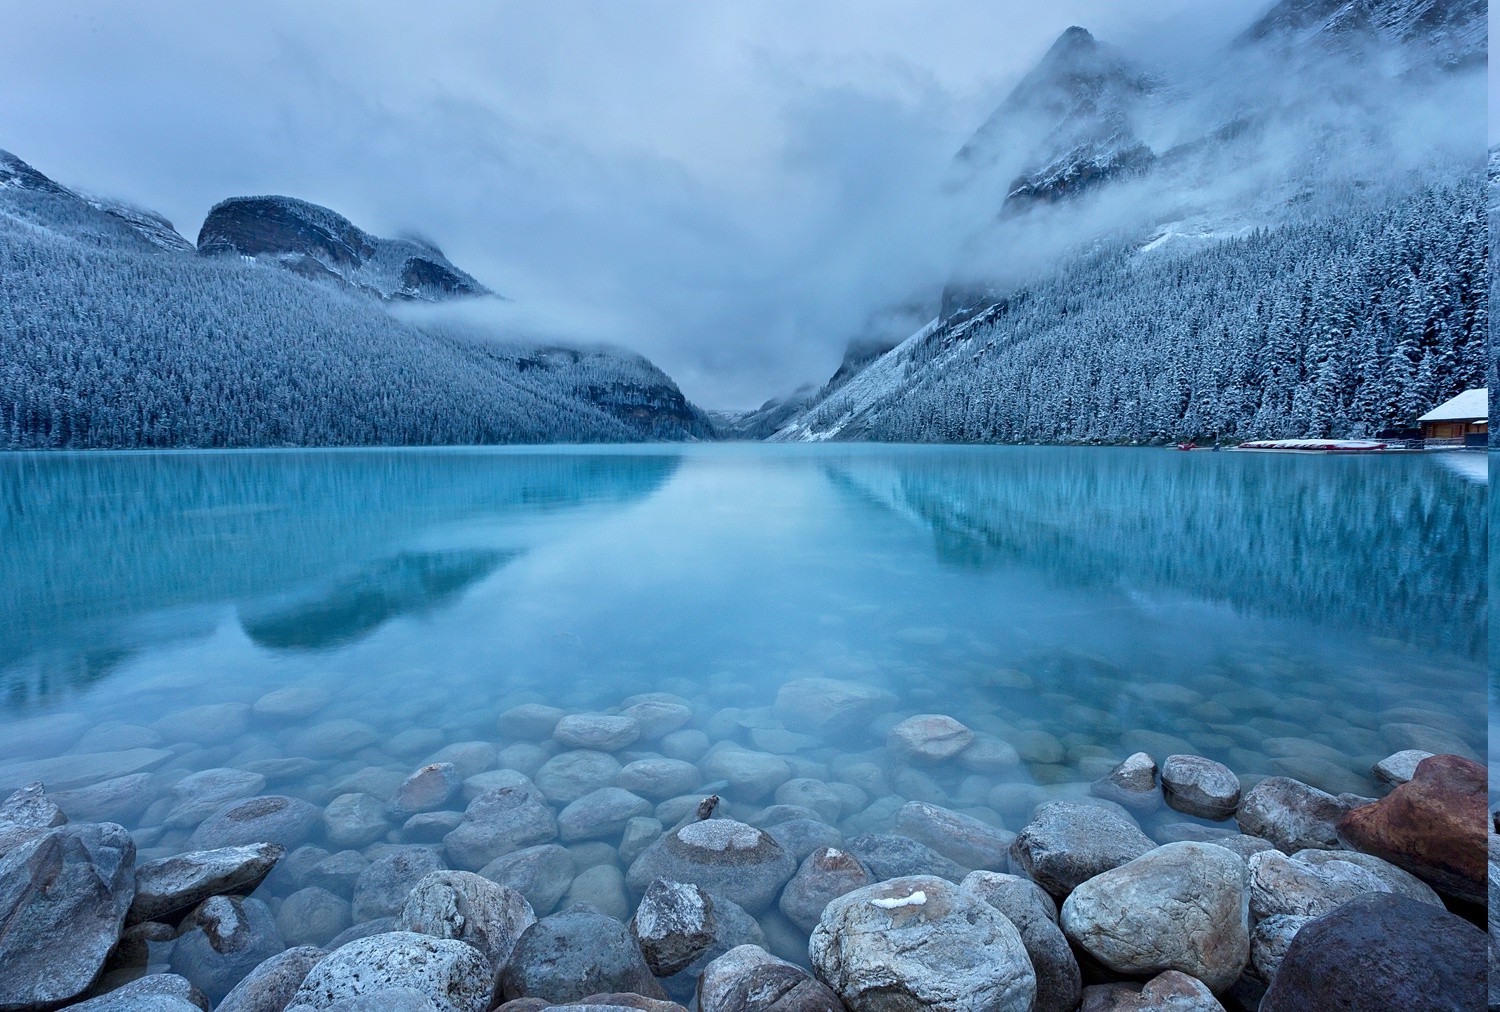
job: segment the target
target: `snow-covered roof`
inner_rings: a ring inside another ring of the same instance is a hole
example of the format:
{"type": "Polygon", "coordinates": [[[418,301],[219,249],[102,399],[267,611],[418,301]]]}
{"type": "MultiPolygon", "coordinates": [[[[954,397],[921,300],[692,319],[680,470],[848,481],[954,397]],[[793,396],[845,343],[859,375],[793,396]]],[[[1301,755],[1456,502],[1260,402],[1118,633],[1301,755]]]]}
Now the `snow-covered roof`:
{"type": "Polygon", "coordinates": [[[1431,422],[1488,419],[1488,392],[1486,387],[1467,390],[1438,406],[1419,418],[1418,422],[1431,422]]]}

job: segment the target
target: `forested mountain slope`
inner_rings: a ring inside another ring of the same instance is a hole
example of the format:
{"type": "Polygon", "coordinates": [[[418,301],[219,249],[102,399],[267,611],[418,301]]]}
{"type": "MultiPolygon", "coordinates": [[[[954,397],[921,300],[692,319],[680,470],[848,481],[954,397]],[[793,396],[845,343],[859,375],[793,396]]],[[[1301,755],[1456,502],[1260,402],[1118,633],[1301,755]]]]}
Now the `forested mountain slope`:
{"type": "Polygon", "coordinates": [[[585,442],[696,438],[711,435],[712,426],[666,376],[639,356],[602,350],[568,353],[565,366],[541,349],[437,332],[396,319],[375,299],[239,257],[200,257],[167,252],[123,221],[72,195],[35,187],[0,188],[0,447],[131,447],[452,444],[528,442],[585,442]]]}

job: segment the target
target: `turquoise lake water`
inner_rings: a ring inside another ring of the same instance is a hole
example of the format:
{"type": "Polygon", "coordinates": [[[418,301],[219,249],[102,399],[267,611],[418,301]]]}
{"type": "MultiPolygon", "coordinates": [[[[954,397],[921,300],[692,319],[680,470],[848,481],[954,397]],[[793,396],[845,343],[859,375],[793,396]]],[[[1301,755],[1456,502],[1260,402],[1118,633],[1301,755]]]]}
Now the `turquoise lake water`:
{"type": "MultiPolygon", "coordinates": [[[[145,859],[181,852],[213,805],[259,792],[296,796],[320,806],[350,791],[372,794],[377,811],[405,775],[459,742],[467,775],[511,767],[531,778],[560,745],[507,740],[496,719],[516,704],[539,702],[574,711],[608,711],[643,693],[668,693],[692,709],[690,731],[670,748],[642,740],[593,767],[671,752],[703,771],[688,793],[720,792],[726,814],[752,821],[781,795],[725,784],[701,750],[730,744],[763,754],[757,767],[826,783],[827,818],[845,835],[886,830],[904,800],[930,801],[1015,832],[1040,800],[1079,796],[1125,754],[1195,752],[1225,762],[1245,780],[1288,774],[1335,793],[1376,794],[1371,764],[1402,747],[1487,755],[1488,499],[1482,458],[1422,454],[1387,458],[1064,448],[703,445],[689,447],[0,455],[0,791],[44,774],[87,816],[126,823],[145,859]],[[772,705],[783,683],[816,675],[888,690],[889,711],[855,732],[824,740],[787,732],[772,705]],[[944,713],[1014,749],[1014,764],[907,766],[886,751],[885,730],[912,713],[944,713]],[[255,705],[284,687],[314,688],[308,710],[290,717],[255,705]]],[[[569,845],[575,874],[606,865],[604,904],[622,904],[627,854],[609,840],[569,845]]],[[[376,826],[367,858],[389,844],[437,844],[442,815],[422,828],[376,826]]],[[[771,912],[760,921],[791,959],[806,944],[771,912]]],[[[304,883],[289,872],[259,890],[273,909],[304,883]]],[[[1140,819],[1162,841],[1187,817],[1163,808],[1140,819]]],[[[321,930],[330,937],[349,924],[348,903],[321,930]]],[[[665,800],[655,813],[669,827],[681,813],[665,800]]],[[[335,850],[312,829],[306,843],[335,850]]]]}

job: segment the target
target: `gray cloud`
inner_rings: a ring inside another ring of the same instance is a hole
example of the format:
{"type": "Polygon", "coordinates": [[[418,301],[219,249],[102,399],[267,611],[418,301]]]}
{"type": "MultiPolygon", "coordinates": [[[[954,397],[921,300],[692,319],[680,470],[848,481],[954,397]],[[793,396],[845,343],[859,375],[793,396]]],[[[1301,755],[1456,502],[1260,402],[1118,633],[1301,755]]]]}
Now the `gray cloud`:
{"type": "Polygon", "coordinates": [[[1130,48],[1187,63],[1200,60],[1250,20],[1268,0],[1068,0],[1044,5],[962,0],[927,5],[899,0],[573,3],[554,0],[463,0],[427,6],[382,2],[204,4],[196,0],[140,0],[128,5],[0,0],[0,144],[63,182],[160,209],[191,237],[211,204],[229,195],[282,192],[331,206],[377,234],[416,231],[439,243],[455,262],[512,299],[487,311],[495,325],[550,339],[618,343],[649,355],[706,406],[745,406],[830,372],[867,312],[945,278],[976,210],[937,200],[950,155],[1064,28],[1075,22],[1130,48]]]}

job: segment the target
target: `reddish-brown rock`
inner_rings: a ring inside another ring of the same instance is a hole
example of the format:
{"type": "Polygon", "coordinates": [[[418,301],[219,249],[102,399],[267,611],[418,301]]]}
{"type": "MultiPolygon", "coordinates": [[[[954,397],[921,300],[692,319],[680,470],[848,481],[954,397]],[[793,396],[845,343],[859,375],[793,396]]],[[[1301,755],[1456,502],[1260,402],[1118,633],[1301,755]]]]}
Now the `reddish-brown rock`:
{"type": "Polygon", "coordinates": [[[1394,789],[1386,798],[1347,813],[1337,825],[1338,838],[1346,847],[1382,858],[1421,878],[1442,893],[1475,903],[1487,902],[1487,780],[1485,766],[1456,755],[1437,755],[1419,762],[1412,780],[1394,789]]]}

